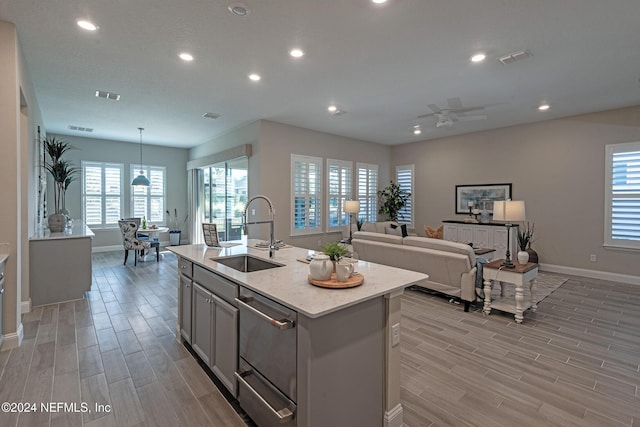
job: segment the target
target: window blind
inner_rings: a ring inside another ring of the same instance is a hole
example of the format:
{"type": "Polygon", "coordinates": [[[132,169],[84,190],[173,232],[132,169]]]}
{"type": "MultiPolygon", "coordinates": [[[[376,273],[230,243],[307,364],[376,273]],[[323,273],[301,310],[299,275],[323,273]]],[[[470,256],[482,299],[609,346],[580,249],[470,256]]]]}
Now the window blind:
{"type": "Polygon", "coordinates": [[[363,219],[368,222],[373,222],[377,221],[377,200],[378,178],[378,165],[374,164],[357,163],[357,191],[358,199],[360,202],[360,212],[357,219],[363,219]]]}
{"type": "Polygon", "coordinates": [[[606,208],[605,245],[640,249],[640,143],[627,143],[607,146],[607,163],[606,208]]]}
{"type": "Polygon", "coordinates": [[[342,211],[344,201],[351,199],[352,189],[352,177],[353,163],[349,161],[327,159],[327,184],[328,190],[327,231],[332,231],[339,230],[349,223],[349,214],[342,211]]]}
{"type": "Polygon", "coordinates": [[[82,170],[83,174],[82,183],[82,189],[83,219],[87,225],[100,226],[111,226],[116,225],[121,216],[123,199],[122,190],[123,164],[116,164],[97,162],[82,162],[82,170]]]}
{"type": "Polygon", "coordinates": [[[408,199],[405,207],[398,212],[398,222],[402,224],[413,225],[413,212],[414,182],[414,165],[405,165],[396,167],[396,180],[401,189],[411,193],[411,195],[408,199]]]}
{"type": "Polygon", "coordinates": [[[321,211],[322,209],[322,158],[303,156],[291,154],[291,203],[292,207],[291,230],[291,235],[300,235],[318,233],[322,231],[321,211]]]}

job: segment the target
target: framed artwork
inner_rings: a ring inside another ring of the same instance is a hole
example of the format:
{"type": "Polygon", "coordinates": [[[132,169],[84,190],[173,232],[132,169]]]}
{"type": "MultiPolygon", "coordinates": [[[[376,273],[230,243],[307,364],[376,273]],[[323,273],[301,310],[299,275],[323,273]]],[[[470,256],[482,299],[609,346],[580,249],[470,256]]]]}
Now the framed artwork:
{"type": "Polygon", "coordinates": [[[468,214],[470,205],[474,209],[481,209],[486,208],[491,214],[493,210],[493,201],[511,199],[512,183],[503,183],[501,184],[463,185],[456,185],[455,202],[455,210],[456,214],[468,214]]]}
{"type": "Polygon", "coordinates": [[[204,236],[204,240],[206,245],[210,247],[218,247],[220,246],[218,237],[217,228],[216,224],[212,223],[203,223],[202,225],[204,236]]]}

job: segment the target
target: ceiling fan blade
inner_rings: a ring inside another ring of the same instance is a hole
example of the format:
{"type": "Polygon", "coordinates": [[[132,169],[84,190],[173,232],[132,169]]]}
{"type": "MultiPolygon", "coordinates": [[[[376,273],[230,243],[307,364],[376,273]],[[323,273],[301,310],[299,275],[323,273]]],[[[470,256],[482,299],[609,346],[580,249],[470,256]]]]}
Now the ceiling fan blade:
{"type": "Polygon", "coordinates": [[[428,104],[427,106],[435,113],[441,113],[442,110],[436,105],[434,104],[428,104]]]}
{"type": "Polygon", "coordinates": [[[458,97],[454,97],[456,98],[451,98],[447,99],[447,102],[451,110],[458,111],[463,109],[463,106],[460,98],[458,97]]]}
{"type": "Polygon", "coordinates": [[[460,121],[467,121],[482,120],[486,120],[488,116],[484,115],[469,115],[467,116],[463,115],[459,115],[457,116],[460,121]]]}

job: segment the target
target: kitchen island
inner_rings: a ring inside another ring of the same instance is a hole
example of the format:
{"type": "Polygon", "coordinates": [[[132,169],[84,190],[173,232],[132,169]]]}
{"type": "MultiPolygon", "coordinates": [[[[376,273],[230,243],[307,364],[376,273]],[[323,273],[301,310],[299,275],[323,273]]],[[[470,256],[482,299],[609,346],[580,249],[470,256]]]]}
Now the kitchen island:
{"type": "Polygon", "coordinates": [[[273,259],[268,259],[268,252],[251,246],[251,242],[227,248],[209,248],[204,245],[186,245],[168,248],[179,256],[179,276],[178,337],[196,353],[259,426],[279,425],[292,426],[402,426],[399,374],[400,369],[400,298],[406,286],[427,278],[425,274],[359,261],[356,270],[365,277],[362,286],[346,289],[329,289],[316,287],[308,283],[309,264],[299,261],[307,257],[309,250],[291,247],[279,250],[273,259]],[[245,273],[221,263],[226,258],[244,254],[278,264],[262,270],[245,273]]]}

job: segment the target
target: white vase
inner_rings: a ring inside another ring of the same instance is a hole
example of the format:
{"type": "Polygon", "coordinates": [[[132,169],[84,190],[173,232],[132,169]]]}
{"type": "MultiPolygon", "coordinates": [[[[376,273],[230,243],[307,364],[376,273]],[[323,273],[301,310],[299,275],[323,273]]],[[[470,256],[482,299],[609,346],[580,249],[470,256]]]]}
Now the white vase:
{"type": "Polygon", "coordinates": [[[48,220],[48,224],[50,232],[61,232],[65,230],[66,224],[66,216],[61,213],[57,213],[49,215],[48,220]]]}
{"type": "Polygon", "coordinates": [[[518,263],[522,264],[526,264],[528,261],[529,260],[529,256],[528,252],[522,250],[517,253],[517,257],[518,263]]]}
{"type": "Polygon", "coordinates": [[[329,280],[333,271],[333,264],[328,255],[320,254],[316,254],[313,259],[310,263],[310,274],[313,279],[322,281],[329,280]]]}

